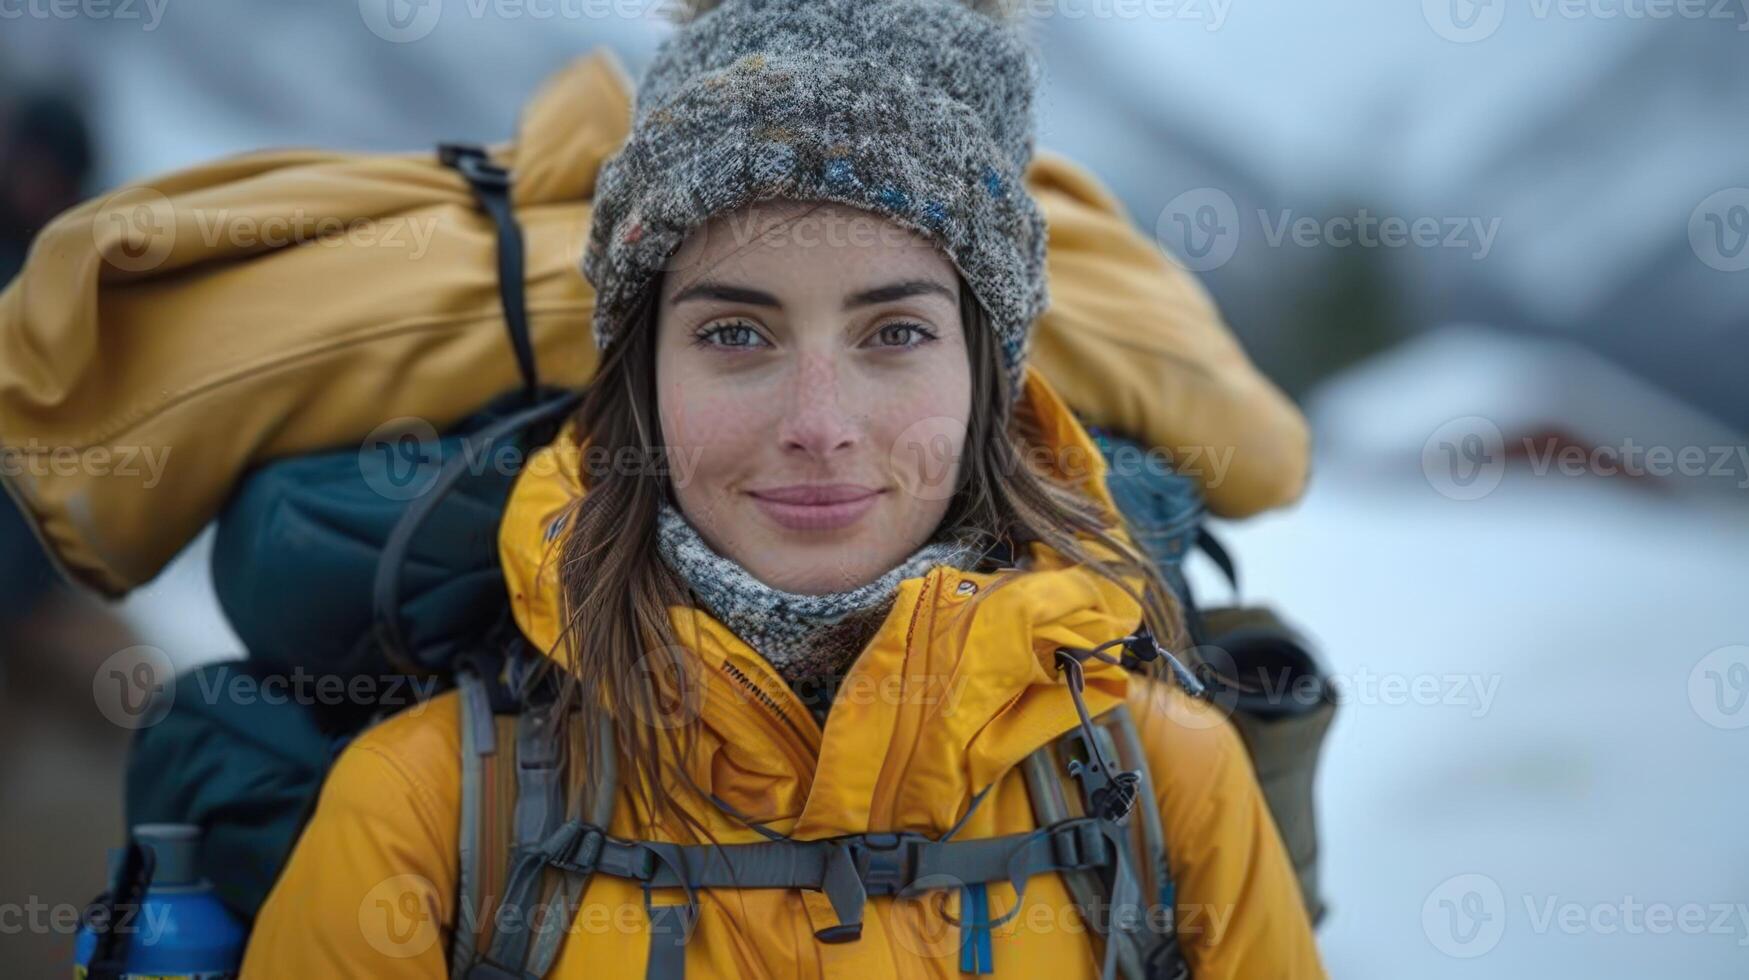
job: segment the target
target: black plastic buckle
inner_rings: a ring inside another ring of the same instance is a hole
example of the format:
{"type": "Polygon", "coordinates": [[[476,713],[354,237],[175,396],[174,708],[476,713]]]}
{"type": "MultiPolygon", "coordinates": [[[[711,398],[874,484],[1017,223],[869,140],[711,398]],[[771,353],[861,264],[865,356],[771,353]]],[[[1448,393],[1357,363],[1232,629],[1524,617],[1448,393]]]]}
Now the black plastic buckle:
{"type": "Polygon", "coordinates": [[[1159,658],[1161,649],[1144,622],[1123,644],[1124,654],[1124,666],[1133,671],[1141,670],[1145,665],[1159,658]]]}
{"type": "Polygon", "coordinates": [[[902,893],[914,881],[920,846],[928,842],[928,838],[917,833],[872,833],[864,835],[852,845],[859,877],[869,895],[896,895],[902,893]]]}
{"type": "Polygon", "coordinates": [[[472,185],[503,189],[510,187],[510,172],[490,159],[482,147],[474,144],[454,143],[439,143],[437,149],[440,162],[460,172],[472,185]]]}

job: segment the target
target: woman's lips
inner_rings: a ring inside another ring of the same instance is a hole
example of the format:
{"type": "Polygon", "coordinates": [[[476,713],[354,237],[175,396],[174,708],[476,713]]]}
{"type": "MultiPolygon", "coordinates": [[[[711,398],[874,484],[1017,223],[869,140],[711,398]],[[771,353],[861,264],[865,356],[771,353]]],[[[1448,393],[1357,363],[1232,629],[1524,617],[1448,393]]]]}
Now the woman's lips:
{"type": "Polygon", "coordinates": [[[838,484],[834,485],[802,485],[773,488],[750,492],[758,507],[776,523],[791,530],[826,530],[842,528],[854,523],[871,509],[882,491],[860,486],[838,484]]]}

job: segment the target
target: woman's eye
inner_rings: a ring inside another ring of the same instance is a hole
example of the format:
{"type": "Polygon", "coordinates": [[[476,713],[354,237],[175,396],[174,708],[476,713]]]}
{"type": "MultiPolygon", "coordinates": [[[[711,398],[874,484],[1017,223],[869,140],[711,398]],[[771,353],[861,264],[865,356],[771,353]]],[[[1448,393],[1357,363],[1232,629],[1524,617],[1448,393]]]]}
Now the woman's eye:
{"type": "Polygon", "coordinates": [[[702,346],[713,346],[725,348],[749,348],[759,346],[763,341],[757,331],[746,323],[729,323],[708,328],[699,332],[697,336],[697,343],[702,346]]]}
{"type": "Polygon", "coordinates": [[[923,325],[915,323],[902,322],[883,325],[875,336],[876,346],[891,347],[913,347],[936,339],[936,335],[923,325]]]}

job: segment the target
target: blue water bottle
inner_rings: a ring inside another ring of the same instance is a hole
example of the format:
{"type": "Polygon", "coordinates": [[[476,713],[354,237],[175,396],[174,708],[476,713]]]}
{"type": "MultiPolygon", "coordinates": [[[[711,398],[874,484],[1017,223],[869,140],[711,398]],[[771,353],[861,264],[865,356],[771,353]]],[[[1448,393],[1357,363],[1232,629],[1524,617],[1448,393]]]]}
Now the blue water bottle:
{"type": "Polygon", "coordinates": [[[75,980],[127,980],[138,976],[171,980],[227,980],[238,975],[246,934],[242,924],[219,902],[209,882],[196,874],[196,858],[201,836],[198,826],[183,824],[137,824],[128,845],[115,854],[111,889],[88,908],[75,942],[75,980]]]}

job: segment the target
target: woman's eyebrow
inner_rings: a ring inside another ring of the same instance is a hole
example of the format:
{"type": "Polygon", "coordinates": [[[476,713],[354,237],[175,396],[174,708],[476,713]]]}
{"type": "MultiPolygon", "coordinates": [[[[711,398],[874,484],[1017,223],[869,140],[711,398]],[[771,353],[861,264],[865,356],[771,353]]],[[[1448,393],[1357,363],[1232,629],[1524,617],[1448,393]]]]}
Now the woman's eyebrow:
{"type": "MultiPolygon", "coordinates": [[[[671,306],[691,300],[713,299],[782,309],[782,303],[771,293],[745,286],[706,280],[698,282],[676,294],[669,302],[671,306]]],[[[861,291],[847,297],[843,305],[844,310],[931,293],[938,294],[955,303],[959,299],[953,290],[940,282],[928,279],[914,279],[896,282],[861,291]]]]}
{"type": "Polygon", "coordinates": [[[937,293],[951,301],[958,302],[958,297],[952,289],[936,281],[928,279],[914,279],[892,283],[855,293],[846,298],[843,308],[847,311],[857,307],[893,301],[930,293],[937,293]]]}
{"type": "Polygon", "coordinates": [[[697,283],[676,294],[669,302],[671,306],[691,300],[710,299],[738,302],[753,305],[781,308],[781,303],[770,293],[748,287],[705,280],[697,283]]]}

